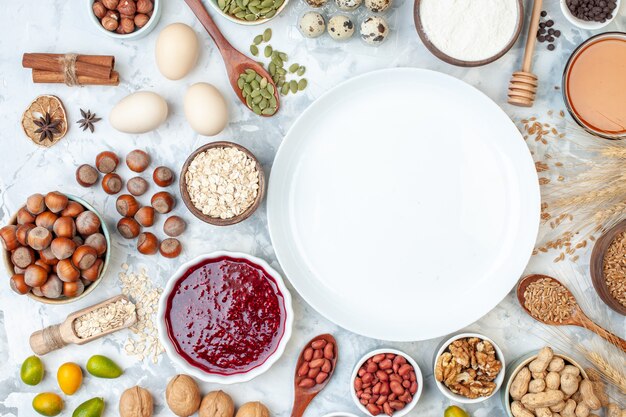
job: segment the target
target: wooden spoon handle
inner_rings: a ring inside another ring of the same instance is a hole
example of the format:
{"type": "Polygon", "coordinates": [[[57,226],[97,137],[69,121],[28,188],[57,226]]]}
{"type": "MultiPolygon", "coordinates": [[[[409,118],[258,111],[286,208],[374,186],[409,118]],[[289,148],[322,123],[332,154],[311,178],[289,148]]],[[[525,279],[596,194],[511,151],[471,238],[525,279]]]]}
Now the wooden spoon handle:
{"type": "Polygon", "coordinates": [[[581,318],[581,326],[588,329],[592,331],[612,344],[613,344],[626,353],[626,341],[618,336],[606,330],[594,322],[590,319],[585,316],[581,318]]]}
{"type": "Polygon", "coordinates": [[[232,51],[233,47],[223,35],[200,0],[184,0],[201,23],[213,40],[220,50],[223,56],[225,52],[232,51]]]}
{"type": "Polygon", "coordinates": [[[294,402],[291,417],[302,417],[306,409],[315,396],[316,394],[310,395],[312,394],[307,394],[296,390],[294,402]]]}
{"type": "Polygon", "coordinates": [[[68,343],[63,337],[60,329],[61,325],[57,324],[58,325],[53,325],[37,331],[30,336],[30,345],[33,352],[38,355],[44,355],[50,352],[61,348],[67,345],[68,343]]]}
{"type": "Polygon", "coordinates": [[[542,10],[542,6],[543,0],[535,0],[531,16],[531,20],[529,25],[528,34],[525,51],[523,59],[522,67],[522,71],[527,72],[531,72],[533,54],[537,40],[537,33],[539,25],[540,15],[542,10]]]}

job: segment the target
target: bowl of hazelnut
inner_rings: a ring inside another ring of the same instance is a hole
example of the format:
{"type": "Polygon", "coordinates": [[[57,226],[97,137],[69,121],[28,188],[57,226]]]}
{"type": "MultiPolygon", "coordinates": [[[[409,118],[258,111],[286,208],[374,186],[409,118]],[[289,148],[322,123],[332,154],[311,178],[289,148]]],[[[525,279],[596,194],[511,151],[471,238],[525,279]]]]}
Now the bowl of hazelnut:
{"type": "Polygon", "coordinates": [[[139,39],[147,35],[157,25],[161,12],[161,4],[162,0],[85,0],[88,10],[88,14],[98,30],[113,38],[129,40],[139,39]]]}
{"type": "Polygon", "coordinates": [[[47,304],[66,304],[83,298],[93,291],[100,282],[106,271],[110,257],[110,237],[104,220],[93,207],[78,197],[52,191],[45,195],[35,194],[28,197],[26,204],[13,215],[8,225],[0,228],[0,243],[3,249],[3,258],[10,280],[10,286],[17,293],[47,304]]]}

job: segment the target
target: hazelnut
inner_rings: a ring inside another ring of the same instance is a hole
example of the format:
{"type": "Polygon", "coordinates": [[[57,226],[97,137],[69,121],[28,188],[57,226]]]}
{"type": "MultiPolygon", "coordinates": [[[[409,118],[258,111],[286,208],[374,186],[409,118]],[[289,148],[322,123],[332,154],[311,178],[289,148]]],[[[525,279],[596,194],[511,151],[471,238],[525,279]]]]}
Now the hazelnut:
{"type": "Polygon", "coordinates": [[[76,221],[76,226],[79,233],[85,237],[98,232],[100,229],[101,224],[100,220],[96,214],[90,211],[84,211],[77,216],[76,221]]]}
{"type": "Polygon", "coordinates": [[[135,172],[142,172],[149,166],[150,162],[150,156],[145,152],[141,150],[133,150],[127,155],[126,159],[126,163],[129,168],[130,169],[135,172]]]}
{"type": "Polygon", "coordinates": [[[260,402],[249,402],[242,405],[238,410],[235,417],[269,417],[270,415],[268,408],[260,402]]]}
{"type": "Polygon", "coordinates": [[[95,262],[98,258],[98,255],[96,249],[90,246],[86,245],[82,245],[77,248],[74,252],[72,256],[72,263],[81,270],[89,269],[95,262]]]}
{"type": "Polygon", "coordinates": [[[10,286],[12,290],[19,294],[23,295],[28,293],[32,289],[25,283],[25,279],[23,274],[16,274],[11,277],[10,282],[10,286]]]}
{"type": "Polygon", "coordinates": [[[119,3],[119,0],[101,0],[103,4],[107,9],[112,10],[116,9],[119,3]]]}
{"type": "Polygon", "coordinates": [[[123,217],[125,218],[120,219],[117,225],[117,229],[121,236],[127,239],[131,239],[136,237],[140,234],[141,227],[135,219],[127,217],[123,217]]]}
{"type": "Polygon", "coordinates": [[[132,195],[128,194],[124,194],[119,197],[116,202],[116,208],[119,214],[125,217],[132,217],[136,214],[140,207],[138,202],[132,195]]]}
{"type": "Polygon", "coordinates": [[[16,266],[25,270],[27,267],[35,262],[35,254],[32,248],[28,247],[19,247],[11,253],[11,262],[16,266]]]}
{"type": "Polygon", "coordinates": [[[109,151],[105,151],[100,153],[96,157],[96,162],[95,162],[97,170],[105,174],[115,171],[119,162],[119,157],[113,152],[109,151]]]}
{"type": "Polygon", "coordinates": [[[105,17],[101,19],[101,25],[107,30],[112,32],[117,30],[117,29],[119,25],[119,16],[114,12],[109,11],[105,17]]]}
{"type": "Polygon", "coordinates": [[[68,216],[60,217],[54,222],[53,228],[54,234],[58,237],[63,237],[72,239],[76,234],[76,226],[73,218],[68,216]]]}
{"type": "Polygon", "coordinates": [[[220,390],[221,391],[214,391],[207,394],[202,400],[199,411],[199,417],[234,417],[234,404],[232,398],[224,392],[220,390]]]}
{"type": "Polygon", "coordinates": [[[102,256],[106,252],[107,248],[107,244],[106,239],[103,234],[99,233],[95,233],[85,238],[84,244],[92,247],[97,251],[98,256],[102,256]]]}
{"type": "Polygon", "coordinates": [[[34,287],[32,288],[31,289],[31,293],[36,296],[39,297],[43,297],[43,294],[39,287],[34,287]]]}
{"type": "Polygon", "coordinates": [[[37,259],[39,260],[35,261],[34,265],[37,265],[45,269],[48,273],[52,270],[52,266],[48,264],[47,264],[41,259],[37,259]]]}
{"type": "Polygon", "coordinates": [[[137,244],[137,248],[139,252],[145,255],[152,255],[156,253],[159,249],[159,243],[157,237],[152,233],[148,232],[144,232],[139,235],[137,244]]]}
{"type": "Polygon", "coordinates": [[[75,177],[78,184],[84,187],[90,187],[94,185],[98,181],[99,175],[98,171],[92,166],[87,164],[83,164],[78,167],[76,171],[75,177]]]}
{"type": "Polygon", "coordinates": [[[59,217],[57,215],[49,211],[44,211],[44,212],[38,215],[35,220],[35,224],[38,226],[44,227],[51,231],[53,230],[53,226],[56,221],[59,217]]]}
{"type": "Polygon", "coordinates": [[[82,246],[84,243],[84,239],[79,235],[75,235],[72,239],[76,244],[78,248],[78,246],[82,246]]]}
{"type": "Polygon", "coordinates": [[[201,400],[200,390],[194,379],[187,375],[179,374],[171,379],[168,384],[166,390],[166,401],[171,411],[176,415],[180,417],[188,417],[194,414],[199,408],[201,400]]]}
{"type": "Polygon", "coordinates": [[[72,282],[79,281],[81,274],[79,270],[75,267],[70,259],[64,259],[60,260],[56,267],[56,272],[59,278],[64,282],[72,282]]]}
{"type": "Polygon", "coordinates": [[[98,1],[95,1],[92,6],[92,9],[95,16],[99,19],[101,19],[106,15],[107,9],[102,2],[98,1]]]}
{"type": "Polygon", "coordinates": [[[74,218],[76,217],[86,209],[79,203],[75,201],[69,201],[67,207],[59,214],[62,216],[70,217],[74,218]]]}
{"type": "Polygon", "coordinates": [[[26,205],[27,210],[35,216],[45,211],[45,207],[44,196],[41,194],[33,194],[27,198],[26,205]]]}
{"type": "Polygon", "coordinates": [[[137,13],[143,14],[147,14],[153,10],[153,4],[152,0],[137,0],[136,5],[136,9],[137,13]]]}
{"type": "Polygon", "coordinates": [[[63,295],[70,298],[72,297],[76,297],[82,294],[84,290],[84,284],[79,279],[78,281],[72,282],[64,282],[63,285],[63,295]]]}
{"type": "Polygon", "coordinates": [[[161,242],[159,249],[161,255],[167,258],[175,258],[179,256],[182,250],[182,246],[180,241],[174,238],[167,238],[161,242]]]}
{"type": "Polygon", "coordinates": [[[122,179],[118,174],[114,173],[109,173],[104,176],[102,183],[102,187],[104,191],[108,194],[113,195],[119,193],[122,187],[123,183],[122,179]]]}
{"type": "Polygon", "coordinates": [[[38,252],[40,259],[44,262],[49,265],[55,265],[58,263],[58,259],[54,256],[50,247],[45,248],[45,249],[38,252]]]}
{"type": "Polygon", "coordinates": [[[171,237],[176,237],[180,235],[185,231],[186,227],[186,223],[181,217],[177,216],[170,216],[164,223],[163,229],[165,234],[171,237]]]}
{"type": "MultiPolygon", "coordinates": [[[[62,237],[58,237],[51,241],[50,245],[52,252],[57,259],[62,260],[70,258],[74,252],[76,248],[76,243],[72,240],[68,238],[62,237]]],[[[33,234],[31,231],[31,235],[33,234]]]]}
{"type": "Polygon", "coordinates": [[[28,286],[33,287],[39,287],[45,283],[48,277],[48,271],[42,267],[34,264],[27,267],[24,276],[24,281],[28,286]]]}
{"type": "Polygon", "coordinates": [[[165,214],[170,212],[173,208],[175,204],[174,197],[170,193],[162,191],[164,192],[159,192],[154,195],[151,200],[151,204],[154,209],[161,214],[165,214]]]}
{"type": "Polygon", "coordinates": [[[140,196],[144,194],[147,190],[149,186],[147,181],[143,178],[139,177],[132,177],[127,183],[127,189],[129,193],[135,196],[140,196]]]}
{"type": "Polygon", "coordinates": [[[103,269],[104,263],[102,259],[97,259],[91,267],[85,270],[81,270],[81,277],[91,282],[96,281],[99,277],[103,269]]]}
{"type": "Polygon", "coordinates": [[[63,283],[56,274],[50,274],[46,282],[40,288],[41,291],[44,297],[52,299],[55,299],[60,297],[63,291],[63,283]]]}
{"type": "Polygon", "coordinates": [[[134,16],[137,10],[137,6],[135,1],[133,0],[121,0],[118,5],[116,9],[121,15],[134,16]]]}
{"type": "Polygon", "coordinates": [[[67,206],[68,202],[68,197],[58,192],[53,191],[47,194],[44,199],[45,204],[50,211],[55,214],[60,212],[67,206]]]}
{"type": "Polygon", "coordinates": [[[153,414],[153,399],[149,391],[139,386],[135,386],[124,391],[120,397],[119,410],[120,417],[151,417],[153,414]]]}
{"type": "Polygon", "coordinates": [[[150,227],[154,224],[155,216],[155,212],[153,208],[148,206],[140,208],[137,212],[134,217],[137,222],[141,225],[145,227],[150,227]]]}
{"type": "Polygon", "coordinates": [[[127,34],[131,33],[135,30],[135,26],[133,18],[129,17],[123,16],[117,29],[116,30],[117,33],[122,34],[127,34]]]}
{"type": "Polygon", "coordinates": [[[35,221],[35,216],[30,213],[26,208],[20,208],[17,213],[16,216],[16,220],[18,225],[21,225],[29,223],[34,223],[35,221]]]}
{"type": "Polygon", "coordinates": [[[134,23],[136,27],[141,28],[145,26],[151,18],[148,15],[144,14],[136,14],[134,18],[134,23]]]}
{"type": "Polygon", "coordinates": [[[28,234],[27,239],[28,246],[35,250],[39,251],[44,249],[51,245],[52,239],[52,233],[47,229],[43,227],[37,226],[31,230],[28,234]]]}
{"type": "Polygon", "coordinates": [[[162,166],[155,168],[153,175],[153,180],[158,186],[162,187],[166,187],[172,184],[174,180],[174,173],[169,168],[162,166]]]}
{"type": "Polygon", "coordinates": [[[17,231],[18,227],[14,225],[7,225],[0,229],[0,241],[4,250],[8,251],[12,251],[18,248],[20,244],[17,237],[17,231]]]}
{"type": "Polygon", "coordinates": [[[17,240],[21,245],[26,246],[28,245],[28,235],[32,229],[33,229],[37,226],[36,225],[32,223],[22,225],[18,226],[15,233],[17,240]]]}

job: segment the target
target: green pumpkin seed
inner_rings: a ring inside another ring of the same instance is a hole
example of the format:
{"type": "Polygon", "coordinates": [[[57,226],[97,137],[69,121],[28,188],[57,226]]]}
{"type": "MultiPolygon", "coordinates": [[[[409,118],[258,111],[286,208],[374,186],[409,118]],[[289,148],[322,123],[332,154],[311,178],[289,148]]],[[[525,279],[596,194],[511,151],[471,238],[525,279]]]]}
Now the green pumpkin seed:
{"type": "Polygon", "coordinates": [[[258,35],[254,38],[253,43],[256,45],[258,45],[262,43],[263,41],[263,37],[262,35],[258,35]]]}
{"type": "Polygon", "coordinates": [[[264,98],[260,95],[259,95],[255,97],[254,97],[252,101],[254,105],[255,104],[259,104],[263,99],[264,98]]]}
{"type": "Polygon", "coordinates": [[[291,80],[289,84],[290,89],[291,93],[295,93],[294,94],[298,91],[298,84],[295,80],[291,80]]]}
{"type": "Polygon", "coordinates": [[[271,98],[271,95],[267,90],[263,89],[261,90],[259,90],[263,98],[267,99],[271,98]]]}
{"type": "Polygon", "coordinates": [[[261,109],[264,109],[268,107],[269,101],[265,98],[263,98],[258,104],[261,109]]]}
{"type": "Polygon", "coordinates": [[[244,18],[245,20],[249,21],[253,21],[257,19],[255,14],[246,14],[244,18]]]}
{"type": "Polygon", "coordinates": [[[255,78],[254,80],[251,81],[250,84],[253,89],[254,90],[260,89],[259,88],[260,86],[258,80],[257,82],[255,78]]]}
{"type": "Polygon", "coordinates": [[[245,80],[241,78],[239,78],[237,82],[237,84],[239,88],[239,89],[243,89],[244,88],[245,80]]]}
{"type": "Polygon", "coordinates": [[[275,97],[273,96],[272,96],[269,101],[269,105],[270,107],[274,107],[274,109],[277,105],[277,101],[275,97]]]}
{"type": "Polygon", "coordinates": [[[260,0],[253,0],[249,3],[248,7],[253,6],[251,7],[256,7],[260,6],[261,2],[260,0]]]}
{"type": "Polygon", "coordinates": [[[246,99],[246,104],[248,108],[251,108],[253,103],[252,102],[252,98],[249,96],[247,96],[246,99]]]}
{"type": "Polygon", "coordinates": [[[286,53],[282,52],[281,53],[280,51],[279,56],[282,61],[287,61],[288,59],[288,55],[286,53]]]}
{"type": "Polygon", "coordinates": [[[264,15],[268,13],[273,9],[269,7],[264,7],[266,8],[261,9],[259,13],[263,14],[264,15]]]}
{"type": "Polygon", "coordinates": [[[276,70],[277,74],[282,75],[286,75],[287,71],[283,68],[281,67],[277,67],[276,70]]]}
{"type": "Polygon", "coordinates": [[[282,85],[281,90],[281,94],[283,95],[287,95],[290,89],[290,84],[288,83],[286,83],[282,85]]]}
{"type": "Polygon", "coordinates": [[[275,16],[276,12],[276,10],[273,10],[271,11],[265,15],[265,18],[269,19],[275,16]]]}
{"type": "Polygon", "coordinates": [[[266,8],[271,8],[273,5],[274,1],[272,0],[263,0],[261,3],[261,7],[266,8]]]}
{"type": "Polygon", "coordinates": [[[248,74],[247,75],[245,79],[246,83],[251,83],[254,79],[255,81],[256,73],[253,72],[248,74]]]}
{"type": "Polygon", "coordinates": [[[218,0],[218,6],[222,11],[226,5],[226,4],[225,0],[218,0]]]}
{"type": "Polygon", "coordinates": [[[255,14],[256,14],[260,11],[259,10],[256,6],[250,6],[249,5],[248,10],[251,12],[255,14]]]}
{"type": "Polygon", "coordinates": [[[304,75],[306,71],[306,67],[304,66],[300,66],[300,68],[296,71],[298,72],[296,72],[298,76],[302,76],[304,75]]]}
{"type": "MultiPolygon", "coordinates": [[[[272,36],[272,32],[271,28],[267,28],[263,33],[262,37],[264,42],[268,42],[270,41],[272,36]]],[[[273,5],[273,2],[272,3],[273,5]]]]}
{"type": "Polygon", "coordinates": [[[289,67],[289,72],[291,73],[295,73],[299,68],[300,67],[299,64],[295,63],[289,67]]]}
{"type": "Polygon", "coordinates": [[[274,86],[270,83],[268,83],[266,89],[270,95],[274,95],[275,90],[274,86]]]}
{"type": "Polygon", "coordinates": [[[261,89],[265,89],[267,87],[268,83],[267,79],[266,78],[262,78],[262,79],[259,84],[261,89]]]}
{"type": "Polygon", "coordinates": [[[264,55],[265,57],[269,57],[272,56],[273,50],[271,46],[269,45],[267,45],[264,50],[264,55]]]}
{"type": "Polygon", "coordinates": [[[282,68],[284,65],[284,63],[282,59],[278,57],[277,57],[273,59],[272,58],[272,62],[278,67],[282,68]]]}
{"type": "Polygon", "coordinates": [[[250,47],[250,51],[253,56],[258,56],[259,51],[257,46],[255,45],[251,45],[250,47]]]}
{"type": "Polygon", "coordinates": [[[235,12],[235,17],[240,18],[238,19],[242,19],[246,16],[246,12],[245,11],[241,11],[236,13],[235,12]]]}
{"type": "Polygon", "coordinates": [[[249,84],[245,84],[243,88],[243,90],[246,94],[250,94],[252,92],[252,88],[249,84]]]}
{"type": "Polygon", "coordinates": [[[274,8],[277,9],[281,7],[283,5],[284,1],[285,0],[274,0],[274,8]]]}
{"type": "Polygon", "coordinates": [[[307,79],[303,78],[298,81],[298,90],[300,91],[304,91],[306,88],[308,84],[308,83],[307,79]]]}
{"type": "Polygon", "coordinates": [[[276,73],[276,67],[274,63],[270,62],[268,68],[270,75],[274,76],[276,73]]]}
{"type": "Polygon", "coordinates": [[[276,108],[274,107],[269,107],[265,109],[262,112],[263,115],[272,115],[276,112],[276,108]]]}
{"type": "Polygon", "coordinates": [[[261,90],[256,89],[258,90],[254,90],[250,93],[250,97],[252,98],[255,98],[261,95],[261,90]]]}
{"type": "Polygon", "coordinates": [[[253,105],[252,108],[253,112],[258,115],[262,115],[261,114],[262,111],[258,105],[253,105]]]}

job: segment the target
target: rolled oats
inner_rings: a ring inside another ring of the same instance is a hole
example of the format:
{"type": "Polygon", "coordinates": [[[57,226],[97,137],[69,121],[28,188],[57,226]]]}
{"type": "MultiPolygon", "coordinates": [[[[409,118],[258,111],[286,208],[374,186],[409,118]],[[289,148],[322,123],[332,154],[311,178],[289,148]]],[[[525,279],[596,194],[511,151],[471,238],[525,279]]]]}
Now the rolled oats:
{"type": "Polygon", "coordinates": [[[135,305],[131,302],[125,299],[121,299],[115,302],[107,304],[99,308],[81,316],[75,319],[72,323],[75,332],[78,337],[83,339],[98,335],[111,330],[123,327],[135,314],[135,305]]]}

